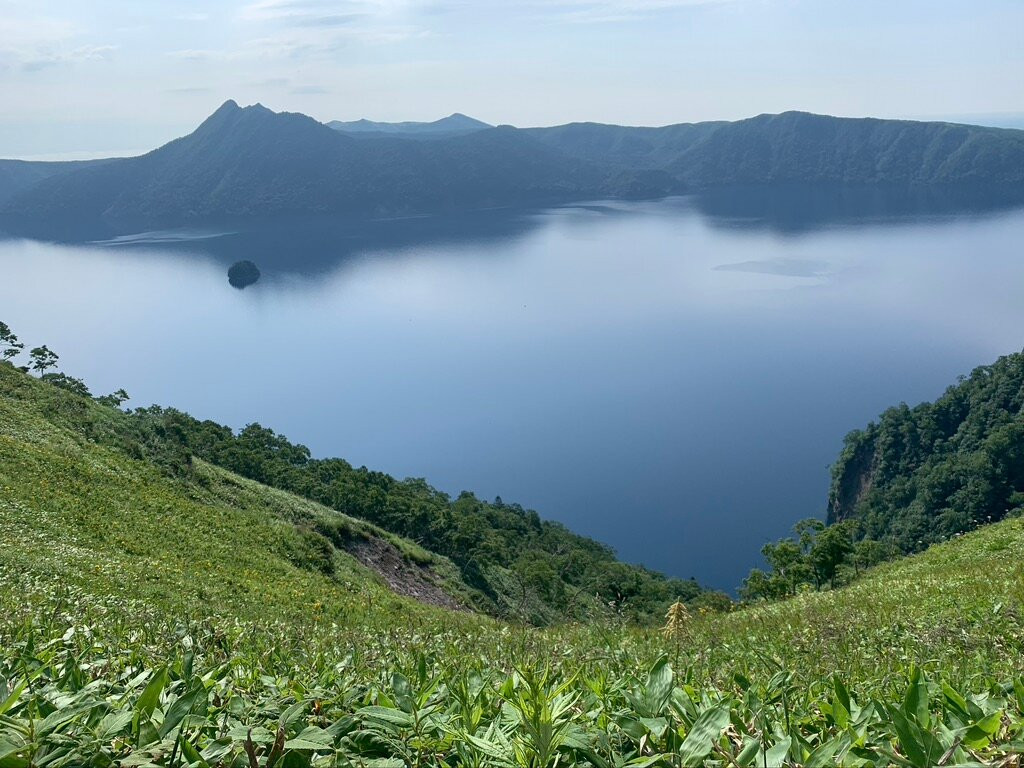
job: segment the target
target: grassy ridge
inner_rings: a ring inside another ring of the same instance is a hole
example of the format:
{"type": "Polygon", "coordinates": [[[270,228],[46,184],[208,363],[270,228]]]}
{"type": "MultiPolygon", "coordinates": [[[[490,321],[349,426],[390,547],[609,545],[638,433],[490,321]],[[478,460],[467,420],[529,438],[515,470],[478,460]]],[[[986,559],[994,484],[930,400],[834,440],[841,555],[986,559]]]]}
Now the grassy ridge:
{"type": "MultiPolygon", "coordinates": [[[[379,569],[391,584],[396,547],[406,559],[428,567],[458,601],[494,616],[541,625],[591,617],[610,608],[637,622],[657,623],[673,600],[730,602],[724,595],[705,593],[695,581],[675,579],[617,560],[612,549],[516,504],[483,501],[467,491],[453,499],[420,479],[399,480],[387,474],[351,465],[342,459],[314,459],[307,448],[255,423],[237,433],[211,421],[200,421],[180,411],[155,406],[126,413],[93,401],[83,383],[62,374],[45,374],[46,383],[58,385],[32,390],[32,380],[8,367],[0,372],[0,387],[30,403],[41,399],[54,422],[76,435],[151,464],[191,488],[211,485],[203,461],[330,508],[296,507],[284,517],[301,528],[303,546],[330,566],[332,547],[351,552],[379,569]],[[388,539],[392,549],[364,545],[369,530],[373,539],[388,539]]],[[[426,597],[431,588],[422,577],[398,563],[406,592],[426,597]]],[[[435,602],[445,602],[435,588],[435,602]]]]}
{"type": "MultiPolygon", "coordinates": [[[[377,611],[423,611],[420,605],[400,599],[346,552],[322,547],[307,528],[321,518],[345,524],[355,536],[387,535],[308,501],[248,481],[198,461],[187,482],[171,477],[151,462],[134,460],[61,424],[80,421],[87,408],[96,434],[102,434],[118,412],[88,402],[0,365],[0,525],[5,530],[2,561],[7,573],[31,573],[51,586],[74,585],[89,593],[124,597],[192,615],[227,615],[245,619],[264,615],[268,604],[278,605],[281,620],[306,617],[311,606],[319,604],[332,620],[348,618],[375,624],[377,611]]],[[[438,557],[435,565],[445,573],[445,563],[438,557]]],[[[417,555],[415,545],[405,542],[411,553],[417,555]]]]}
{"type": "Polygon", "coordinates": [[[436,609],[394,595],[350,556],[333,549],[329,568],[296,524],[329,511],[198,462],[188,478],[176,478],[146,459],[132,459],[101,444],[110,409],[96,411],[91,439],[76,429],[78,400],[0,365],[0,768],[40,765],[276,766],[333,765],[385,766],[724,765],[948,765],[1011,760],[1024,749],[1024,685],[1019,664],[1024,650],[1024,520],[1008,520],[874,570],[852,586],[721,614],[682,616],[670,634],[620,624],[613,613],[587,624],[538,630],[436,609]]]}

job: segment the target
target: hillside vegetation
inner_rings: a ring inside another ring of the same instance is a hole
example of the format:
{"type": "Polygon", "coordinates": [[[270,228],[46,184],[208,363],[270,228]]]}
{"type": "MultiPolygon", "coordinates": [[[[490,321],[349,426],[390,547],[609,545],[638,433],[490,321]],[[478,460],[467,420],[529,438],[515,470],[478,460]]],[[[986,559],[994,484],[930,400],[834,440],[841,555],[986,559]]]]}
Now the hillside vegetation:
{"type": "Polygon", "coordinates": [[[829,504],[829,522],[855,521],[864,536],[894,542],[903,552],[912,552],[993,521],[1024,511],[1024,352],[1003,357],[992,365],[979,367],[933,403],[924,403],[913,408],[903,404],[885,411],[877,422],[849,434],[833,470],[829,504]]]}
{"type": "Polygon", "coordinates": [[[1024,179],[1024,131],[945,123],[865,118],[842,118],[798,112],[773,115],[767,114],[739,121],[672,125],[659,128],[632,128],[595,124],[573,124],[559,127],[527,130],[539,141],[579,158],[594,161],[601,159],[634,168],[665,170],[689,190],[769,184],[911,185],[1016,185],[1024,179]]]}
{"type": "Polygon", "coordinates": [[[382,559],[381,546],[366,547],[367,529],[386,532],[415,563],[432,568],[440,562],[449,591],[468,607],[498,616],[540,625],[610,613],[641,623],[658,622],[672,601],[729,602],[726,597],[705,594],[695,582],[674,579],[618,561],[609,547],[575,534],[559,523],[542,520],[536,512],[498,500],[488,503],[467,492],[454,499],[418,479],[400,481],[384,473],[353,467],[342,459],[311,459],[309,450],[255,423],[238,433],[209,421],[201,422],[181,412],[156,406],[127,413],[92,400],[81,382],[61,374],[45,373],[42,383],[5,364],[0,371],[0,391],[13,400],[24,399],[31,403],[42,394],[56,421],[79,439],[101,444],[126,458],[143,461],[192,492],[209,487],[214,466],[305,498],[303,509],[319,508],[319,513],[291,511],[284,517],[300,529],[302,545],[318,556],[321,569],[330,574],[334,551],[341,550],[365,561],[382,559]]]}
{"type": "Polygon", "coordinates": [[[21,232],[70,230],[96,235],[208,222],[258,218],[270,215],[323,214],[352,217],[389,216],[501,206],[543,204],[615,193],[605,169],[568,157],[511,128],[496,128],[429,141],[415,141],[393,136],[358,137],[332,129],[302,114],[272,112],[259,104],[243,108],[229,100],[190,134],[143,155],[52,175],[13,196],[0,210],[8,228],[21,232]]]}
{"type": "Polygon", "coordinates": [[[323,547],[316,528],[329,520],[353,538],[388,542],[411,565],[422,559],[430,581],[458,600],[459,586],[445,560],[352,518],[193,459],[180,464],[182,445],[157,418],[131,449],[124,441],[121,412],[0,364],[0,730],[0,766],[38,766],[455,766],[928,765],[1012,764],[1024,750],[1024,686],[1019,661],[1024,650],[1024,520],[1007,520],[870,571],[852,586],[720,614],[674,605],[665,631],[638,628],[615,613],[596,614],[589,622],[539,630],[417,602],[396,594],[344,547],[323,547]]]}
{"type": "Polygon", "coordinates": [[[865,569],[1008,517],[1024,515],[1024,353],[1017,353],[977,369],[950,388],[938,400],[911,408],[905,404],[886,410],[878,421],[847,435],[838,461],[833,465],[827,520],[807,519],[796,523],[793,535],[765,545],[761,550],[770,571],[753,568],[740,591],[748,599],[787,597],[801,590],[850,583],[865,569]]]}

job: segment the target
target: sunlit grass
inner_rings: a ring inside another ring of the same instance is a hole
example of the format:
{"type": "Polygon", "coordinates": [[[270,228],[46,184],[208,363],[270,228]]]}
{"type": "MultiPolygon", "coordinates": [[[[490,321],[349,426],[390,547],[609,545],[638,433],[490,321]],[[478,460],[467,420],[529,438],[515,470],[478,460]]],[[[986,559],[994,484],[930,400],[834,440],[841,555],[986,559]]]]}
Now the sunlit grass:
{"type": "Polygon", "coordinates": [[[850,587],[747,608],[727,615],[677,612],[671,633],[624,626],[612,617],[542,631],[436,609],[396,596],[351,557],[337,550],[329,568],[310,559],[296,523],[328,510],[199,463],[187,482],[102,445],[102,422],[93,441],[60,425],[69,401],[41,384],[0,372],[0,768],[85,765],[233,766],[372,765],[782,765],[948,765],[1009,760],[1024,748],[1023,520],[1007,521],[872,571],[850,587]]]}

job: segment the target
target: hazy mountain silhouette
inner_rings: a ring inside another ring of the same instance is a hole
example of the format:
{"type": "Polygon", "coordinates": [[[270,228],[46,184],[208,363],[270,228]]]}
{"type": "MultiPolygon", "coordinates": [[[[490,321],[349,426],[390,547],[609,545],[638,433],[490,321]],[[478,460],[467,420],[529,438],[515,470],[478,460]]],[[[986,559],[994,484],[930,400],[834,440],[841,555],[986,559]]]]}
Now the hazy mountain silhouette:
{"type": "MultiPolygon", "coordinates": [[[[53,174],[11,196],[3,209],[8,227],[45,230],[63,223],[74,229],[90,226],[97,232],[111,233],[277,215],[320,213],[351,216],[389,216],[509,205],[546,203],[619,193],[621,174],[552,149],[513,127],[491,128],[463,136],[420,142],[390,137],[358,139],[297,113],[275,113],[260,105],[243,108],[229,100],[194,132],[147,154],[53,174]]],[[[638,193],[662,191],[635,187],[638,193]]]]}
{"type": "Polygon", "coordinates": [[[447,117],[431,122],[378,122],[365,119],[354,121],[331,121],[326,124],[335,130],[359,136],[383,134],[408,138],[435,138],[461,135],[493,127],[493,126],[460,113],[455,113],[447,117]]]}
{"type": "MultiPolygon", "coordinates": [[[[970,208],[979,194],[987,205],[1024,197],[1024,131],[939,123],[837,118],[799,113],[760,116],[746,120],[640,128],[581,123],[537,130],[487,126],[456,135],[435,135],[431,141],[412,140],[399,132],[364,130],[361,135],[334,129],[302,114],[273,112],[258,104],[243,108],[229,100],[190,134],[139,157],[77,163],[0,162],[0,223],[9,231],[54,238],[108,235],[162,228],[299,215],[364,218],[478,210],[491,207],[538,206],[605,197],[649,198],[670,194],[758,187],[820,186],[950,190],[970,208]]],[[[473,119],[455,115],[439,123],[466,126],[473,119]]]]}
{"type": "Polygon", "coordinates": [[[799,112],[789,112],[737,121],[671,125],[659,128],[635,128],[581,122],[553,128],[527,129],[527,133],[546,145],[580,159],[618,164],[623,167],[664,170],[691,190],[737,185],[789,183],[818,184],[941,185],[978,184],[1011,187],[1024,184],[1024,131],[947,123],[863,118],[839,118],[799,112]]]}

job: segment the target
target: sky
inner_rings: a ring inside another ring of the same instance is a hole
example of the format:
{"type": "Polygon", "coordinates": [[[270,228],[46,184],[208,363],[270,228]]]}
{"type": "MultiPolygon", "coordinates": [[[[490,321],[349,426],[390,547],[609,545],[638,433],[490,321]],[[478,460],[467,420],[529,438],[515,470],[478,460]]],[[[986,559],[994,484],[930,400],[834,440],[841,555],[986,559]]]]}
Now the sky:
{"type": "Polygon", "coordinates": [[[839,115],[944,119],[1024,127],[1024,0],[204,0],[0,0],[0,157],[70,158],[143,152],[191,130],[226,99],[304,113],[319,119],[431,120],[458,111],[495,124],[548,125],[584,120],[644,125],[742,117],[794,109],[839,115]]]}

